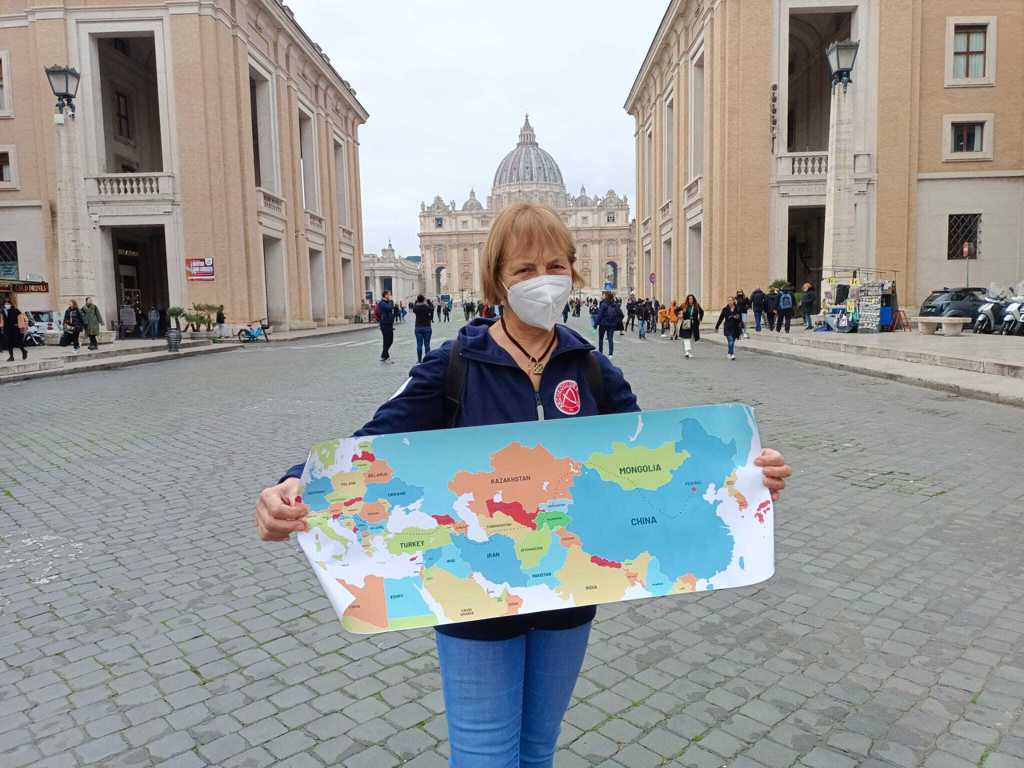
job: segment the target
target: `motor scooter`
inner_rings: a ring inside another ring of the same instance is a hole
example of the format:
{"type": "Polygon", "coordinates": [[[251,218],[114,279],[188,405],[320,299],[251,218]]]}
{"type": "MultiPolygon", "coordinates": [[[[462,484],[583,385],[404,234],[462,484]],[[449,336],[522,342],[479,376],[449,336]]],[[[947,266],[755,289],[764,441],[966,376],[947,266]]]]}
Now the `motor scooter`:
{"type": "Polygon", "coordinates": [[[998,332],[1001,328],[1008,300],[1003,296],[993,296],[989,295],[980,308],[974,323],[974,333],[989,333],[998,332]]]}
{"type": "Polygon", "coordinates": [[[45,336],[39,329],[37,325],[33,324],[23,333],[23,338],[26,346],[41,346],[45,345],[45,336]]]}
{"type": "Polygon", "coordinates": [[[1006,306],[1000,330],[1001,335],[1019,335],[1024,334],[1024,297],[1017,296],[1012,298],[1006,306]]]}

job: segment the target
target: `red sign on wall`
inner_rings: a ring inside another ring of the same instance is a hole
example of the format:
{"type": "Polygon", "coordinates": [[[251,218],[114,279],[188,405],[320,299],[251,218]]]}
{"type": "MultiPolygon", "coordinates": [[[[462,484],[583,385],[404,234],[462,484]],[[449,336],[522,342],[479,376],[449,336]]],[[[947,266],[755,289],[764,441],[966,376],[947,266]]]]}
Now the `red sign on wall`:
{"type": "Polygon", "coordinates": [[[215,271],[213,257],[207,257],[205,258],[192,258],[186,259],[186,276],[188,281],[211,281],[215,280],[215,271]]]}

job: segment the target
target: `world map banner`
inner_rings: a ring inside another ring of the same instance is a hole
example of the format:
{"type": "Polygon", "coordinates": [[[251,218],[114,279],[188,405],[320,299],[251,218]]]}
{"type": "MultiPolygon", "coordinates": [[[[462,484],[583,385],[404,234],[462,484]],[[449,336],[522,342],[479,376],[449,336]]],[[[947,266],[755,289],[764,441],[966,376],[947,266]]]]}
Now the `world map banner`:
{"type": "Polygon", "coordinates": [[[346,630],[361,634],[426,627],[549,610],[753,585],[774,575],[774,514],[770,495],[754,462],[762,449],[752,409],[739,403],[688,408],[342,439],[321,443],[313,447],[303,473],[303,499],[309,507],[309,530],[298,535],[299,543],[346,630]]]}

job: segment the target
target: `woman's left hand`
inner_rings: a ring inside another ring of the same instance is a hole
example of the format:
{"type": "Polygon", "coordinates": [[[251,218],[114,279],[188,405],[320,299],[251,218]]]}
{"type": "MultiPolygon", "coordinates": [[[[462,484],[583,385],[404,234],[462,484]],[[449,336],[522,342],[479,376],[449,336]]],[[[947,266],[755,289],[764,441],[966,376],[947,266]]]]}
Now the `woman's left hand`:
{"type": "Polygon", "coordinates": [[[781,492],[785,487],[787,478],[791,476],[792,470],[785,462],[783,455],[776,450],[768,449],[763,449],[759,457],[755,460],[755,464],[762,468],[764,486],[770,490],[772,501],[778,501],[781,492]]]}

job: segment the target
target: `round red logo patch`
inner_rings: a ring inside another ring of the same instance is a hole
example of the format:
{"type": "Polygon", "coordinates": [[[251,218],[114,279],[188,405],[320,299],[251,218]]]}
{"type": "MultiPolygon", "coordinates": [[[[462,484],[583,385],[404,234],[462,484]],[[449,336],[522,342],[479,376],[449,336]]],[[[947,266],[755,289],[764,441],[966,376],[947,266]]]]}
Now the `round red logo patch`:
{"type": "Polygon", "coordinates": [[[557,385],[554,395],[554,403],[557,409],[564,414],[569,415],[574,415],[578,414],[581,408],[581,398],[579,388],[576,381],[572,380],[564,380],[557,385]]]}

